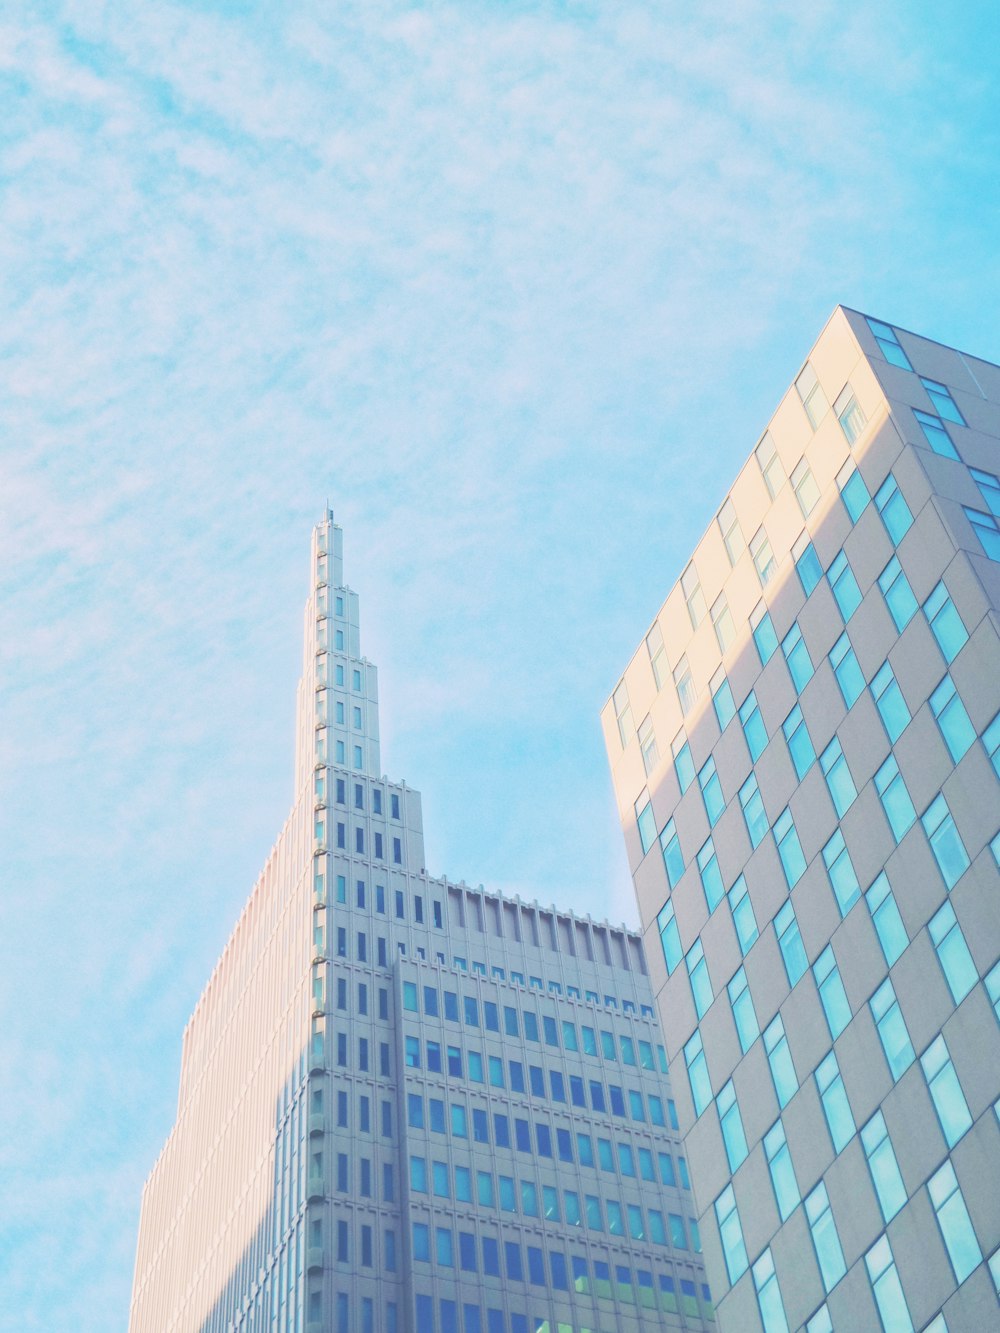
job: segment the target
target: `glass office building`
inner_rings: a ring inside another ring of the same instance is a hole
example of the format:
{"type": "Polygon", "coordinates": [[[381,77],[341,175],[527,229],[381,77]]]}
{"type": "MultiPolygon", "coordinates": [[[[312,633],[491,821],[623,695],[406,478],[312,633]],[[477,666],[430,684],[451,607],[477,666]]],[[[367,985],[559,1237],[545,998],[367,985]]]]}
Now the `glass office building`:
{"type": "Polygon", "coordinates": [[[177,1121],[144,1189],[130,1324],[131,1333],[223,1333],[627,1333],[714,1328],[697,1220],[641,937],[628,929],[427,875],[419,793],[380,775],[376,670],[361,654],[358,597],[344,584],[341,533],[329,514],[313,533],[303,675],[298,691],[295,805],[185,1031],[177,1121]]]}
{"type": "Polygon", "coordinates": [[[604,730],[675,1091],[719,1326],[726,1333],[850,1331],[973,1333],[1000,1327],[1000,1023],[1000,368],[851,310],[836,309],[602,711],[604,730]]]}

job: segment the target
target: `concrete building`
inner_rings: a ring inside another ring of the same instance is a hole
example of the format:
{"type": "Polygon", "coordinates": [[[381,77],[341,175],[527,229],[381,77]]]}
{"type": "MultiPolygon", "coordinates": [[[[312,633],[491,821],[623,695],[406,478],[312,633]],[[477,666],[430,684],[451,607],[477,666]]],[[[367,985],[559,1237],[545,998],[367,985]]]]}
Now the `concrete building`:
{"type": "Polygon", "coordinates": [[[695,1192],[711,1288],[723,1333],[868,1330],[973,1333],[1000,1328],[1000,1025],[1000,529],[1000,368],[842,307],[837,308],[645,636],[601,715],[695,1192]]]}
{"type": "Polygon", "coordinates": [[[295,805],[185,1031],[177,1121],[144,1189],[130,1323],[131,1333],[414,1333],[633,1333],[714,1327],[685,1160],[640,936],[622,928],[427,875],[419,793],[381,776],[376,669],[361,653],[358,598],[343,582],[341,533],[329,515],[313,534],[303,673],[298,692],[295,805]]]}

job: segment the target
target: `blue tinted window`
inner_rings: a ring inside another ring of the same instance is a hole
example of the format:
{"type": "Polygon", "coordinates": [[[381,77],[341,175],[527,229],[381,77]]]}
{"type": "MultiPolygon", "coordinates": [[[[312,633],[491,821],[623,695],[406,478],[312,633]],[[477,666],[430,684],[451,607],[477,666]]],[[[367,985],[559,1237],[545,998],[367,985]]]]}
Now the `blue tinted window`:
{"type": "Polygon", "coordinates": [[[939,582],[924,604],[924,612],[939,647],[946,661],[950,664],[967,641],[969,636],[958,612],[943,582],[939,582]]]}
{"type": "Polygon", "coordinates": [[[839,482],[841,498],[852,522],[856,523],[870,501],[870,495],[861,473],[855,467],[846,478],[839,482]]]}
{"type": "Polygon", "coordinates": [[[865,688],[865,679],[846,631],[834,645],[830,653],[830,661],[846,706],[850,709],[865,688]]]}
{"type": "Polygon", "coordinates": [[[767,734],[753,690],[740,707],[739,714],[752,762],[756,762],[767,744],[767,734]]]}
{"type": "Polygon", "coordinates": [[[917,603],[897,556],[894,555],[879,577],[879,587],[883,595],[897,630],[901,632],[909,622],[917,608],[917,603]]]}
{"type": "Polygon", "coordinates": [[[880,513],[887,533],[894,545],[898,545],[913,522],[912,515],[906,502],[891,472],[876,494],[875,499],[876,506],[880,513]]]}

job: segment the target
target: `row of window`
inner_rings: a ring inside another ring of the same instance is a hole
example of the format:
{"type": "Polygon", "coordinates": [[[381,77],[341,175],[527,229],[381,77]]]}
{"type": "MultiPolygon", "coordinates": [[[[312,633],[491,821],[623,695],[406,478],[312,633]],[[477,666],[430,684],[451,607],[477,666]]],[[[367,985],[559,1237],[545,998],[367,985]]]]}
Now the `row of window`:
{"type": "MultiPolygon", "coordinates": [[[[314,773],[314,795],[317,803],[326,804],[329,789],[327,769],[320,769],[314,773]]],[[[345,778],[335,777],[332,784],[335,804],[347,806],[347,782],[345,778]]],[[[384,816],[383,789],[374,785],[371,789],[371,813],[376,816],[384,816]]],[[[366,808],[365,803],[365,785],[361,783],[353,783],[353,809],[364,812],[366,808]]],[[[400,795],[390,791],[390,818],[398,822],[401,818],[400,795]]]]}
{"type": "MultiPolygon", "coordinates": [[[[325,812],[321,811],[316,814],[314,821],[314,835],[316,850],[329,850],[327,832],[328,826],[325,812]]],[[[385,837],[382,832],[376,830],[372,835],[372,859],[385,862],[385,837]]],[[[347,823],[338,820],[334,822],[335,846],[337,850],[347,850],[347,823]]],[[[364,857],[366,849],[366,828],[357,824],[354,828],[354,854],[364,857]]],[[[403,863],[401,838],[395,836],[391,837],[392,850],[392,864],[399,865],[403,863]]]]}
{"type": "MultiPolygon", "coordinates": [[[[322,689],[330,685],[346,689],[345,680],[346,669],[344,663],[336,661],[333,665],[333,675],[331,680],[329,655],[321,645],[316,657],[316,687],[322,689]]],[[[351,690],[356,693],[363,693],[363,684],[362,671],[354,667],[351,672],[351,690]]],[[[343,651],[342,641],[338,646],[338,651],[343,651]]]]}

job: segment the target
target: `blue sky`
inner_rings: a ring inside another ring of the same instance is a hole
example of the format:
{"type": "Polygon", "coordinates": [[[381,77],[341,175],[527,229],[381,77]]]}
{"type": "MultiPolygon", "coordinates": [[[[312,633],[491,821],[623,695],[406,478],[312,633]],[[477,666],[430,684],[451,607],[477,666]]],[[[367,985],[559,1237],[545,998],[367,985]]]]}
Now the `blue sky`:
{"type": "Polygon", "coordinates": [[[361,595],[365,648],[380,667],[384,768],[423,790],[429,869],[618,918],[634,916],[599,730],[598,709],[815,336],[838,300],[997,360],[998,106],[996,6],[935,7],[892,0],[878,7],[743,0],[696,6],[576,3],[195,3],[11,3],[0,14],[0,950],[0,1257],[0,1331],[125,1328],[141,1184],[173,1120],[181,1029],[290,805],[294,706],[310,530],[328,496],[346,530],[348,578],[361,595]]]}

